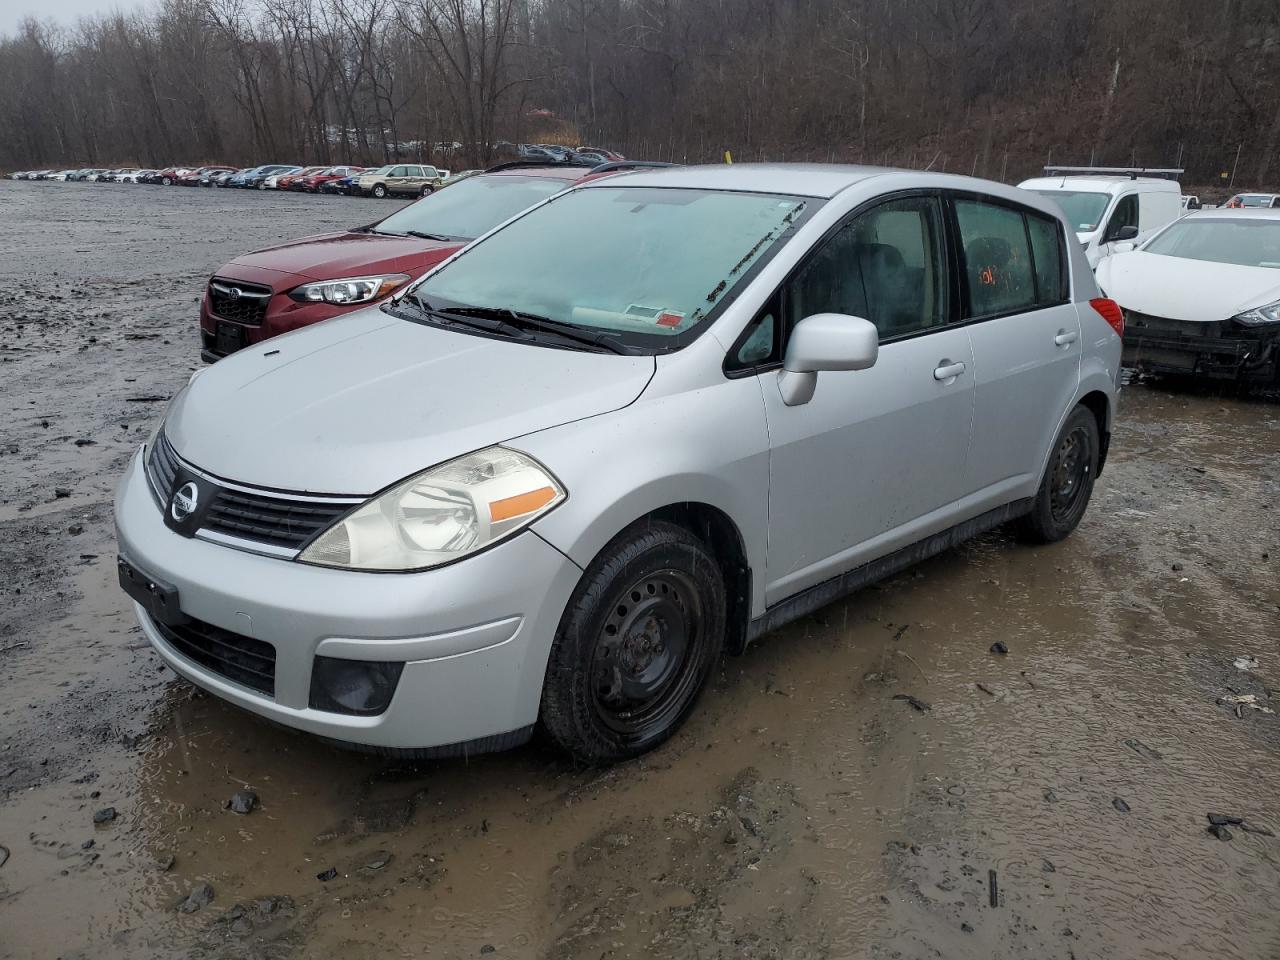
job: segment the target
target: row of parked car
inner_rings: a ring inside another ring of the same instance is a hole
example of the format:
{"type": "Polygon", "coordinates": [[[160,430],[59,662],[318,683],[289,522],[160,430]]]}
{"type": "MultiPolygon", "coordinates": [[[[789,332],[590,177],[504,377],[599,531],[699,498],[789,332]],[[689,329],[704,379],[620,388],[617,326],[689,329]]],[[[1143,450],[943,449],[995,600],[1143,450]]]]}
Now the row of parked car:
{"type": "MultiPolygon", "coordinates": [[[[266,164],[243,168],[221,165],[156,169],[126,168],[92,168],[21,171],[9,175],[14,180],[122,183],[273,190],[360,196],[424,196],[443,186],[480,172],[477,168],[454,172],[429,164],[409,162],[370,167],[347,164],[325,165],[266,164]]],[[[517,155],[525,162],[566,163],[594,165],[625,160],[621,155],[601,148],[587,147],[570,148],[547,144],[520,144],[517,155]]]]}
{"type": "Polygon", "coordinates": [[[390,164],[374,168],[351,165],[327,165],[305,166],[285,164],[268,164],[250,168],[239,168],[216,165],[191,168],[173,167],[162,169],[96,169],[25,171],[11,175],[11,179],[24,180],[146,184],[271,190],[381,197],[392,195],[423,196],[448,183],[466,176],[476,171],[463,171],[458,174],[427,164],[390,164]]]}

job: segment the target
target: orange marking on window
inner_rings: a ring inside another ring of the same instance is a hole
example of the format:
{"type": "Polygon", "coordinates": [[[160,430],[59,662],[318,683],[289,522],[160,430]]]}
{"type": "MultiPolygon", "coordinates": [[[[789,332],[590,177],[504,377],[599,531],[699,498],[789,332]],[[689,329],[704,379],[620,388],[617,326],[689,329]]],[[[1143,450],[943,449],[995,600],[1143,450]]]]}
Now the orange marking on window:
{"type": "Polygon", "coordinates": [[[982,269],[979,273],[979,280],[984,285],[993,286],[997,282],[995,270],[993,266],[982,269]]]}

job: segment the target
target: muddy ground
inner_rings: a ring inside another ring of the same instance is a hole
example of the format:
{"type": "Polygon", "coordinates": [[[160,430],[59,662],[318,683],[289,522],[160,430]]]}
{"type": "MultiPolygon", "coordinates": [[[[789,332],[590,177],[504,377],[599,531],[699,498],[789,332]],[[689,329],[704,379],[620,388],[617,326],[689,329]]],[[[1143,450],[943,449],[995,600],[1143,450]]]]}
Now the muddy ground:
{"type": "Polygon", "coordinates": [[[1260,958],[1280,955],[1280,836],[1280,746],[1280,435],[1280,406],[1139,383],[1126,389],[1111,461],[1082,527],[1064,544],[1033,550],[995,533],[773,634],[725,666],[694,717],[672,742],[642,760],[605,771],[577,769],[540,744],[503,755],[413,766],[352,755],[253,719],[175,679],[147,648],[116,585],[110,503],[116,479],[169,396],[197,365],[196,302],[209,271],[237,252],[278,239],[371,220],[394,203],[189,189],[0,182],[0,853],[0,958],[471,957],[596,958],[1260,958]],[[256,790],[261,805],[245,817],[223,808],[234,792],[256,790]],[[1209,811],[1243,818],[1225,841],[1207,833],[1209,811]],[[922,712],[894,695],[908,693],[931,706],[922,712]]]}

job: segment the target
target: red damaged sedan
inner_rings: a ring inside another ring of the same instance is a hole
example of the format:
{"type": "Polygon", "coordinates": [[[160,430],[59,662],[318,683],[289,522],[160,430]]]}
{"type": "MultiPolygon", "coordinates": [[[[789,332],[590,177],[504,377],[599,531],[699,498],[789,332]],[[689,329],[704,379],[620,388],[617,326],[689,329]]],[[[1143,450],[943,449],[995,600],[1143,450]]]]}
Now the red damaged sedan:
{"type": "Polygon", "coordinates": [[[202,358],[209,362],[266,339],[383,300],[476,237],[528,207],[592,175],[592,168],[567,166],[530,166],[516,163],[466,179],[410,204],[380,222],[339,233],[309,237],[243,255],[222,266],[209,281],[201,305],[202,358]]]}

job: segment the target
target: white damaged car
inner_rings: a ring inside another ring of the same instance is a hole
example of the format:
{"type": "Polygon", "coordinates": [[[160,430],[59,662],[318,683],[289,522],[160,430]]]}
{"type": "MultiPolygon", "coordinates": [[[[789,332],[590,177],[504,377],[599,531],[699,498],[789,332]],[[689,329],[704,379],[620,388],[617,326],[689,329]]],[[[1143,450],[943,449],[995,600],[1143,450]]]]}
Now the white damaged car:
{"type": "Polygon", "coordinates": [[[1195,375],[1253,385],[1280,385],[1280,209],[1216,209],[1194,213],[1174,222],[1133,252],[1114,255],[1098,265],[1097,280],[1105,294],[1120,304],[1125,314],[1123,364],[1151,373],[1195,375]]]}

